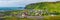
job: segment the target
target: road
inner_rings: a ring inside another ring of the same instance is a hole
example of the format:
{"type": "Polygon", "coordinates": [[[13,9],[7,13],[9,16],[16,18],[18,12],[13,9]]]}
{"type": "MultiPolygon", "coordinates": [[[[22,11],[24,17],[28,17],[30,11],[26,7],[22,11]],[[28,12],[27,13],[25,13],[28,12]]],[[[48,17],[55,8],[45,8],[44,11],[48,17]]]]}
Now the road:
{"type": "MultiPolygon", "coordinates": [[[[44,17],[42,16],[28,16],[25,18],[35,19],[39,20],[43,20],[44,17]]],[[[23,18],[25,17],[19,16],[19,18],[23,18]]]]}

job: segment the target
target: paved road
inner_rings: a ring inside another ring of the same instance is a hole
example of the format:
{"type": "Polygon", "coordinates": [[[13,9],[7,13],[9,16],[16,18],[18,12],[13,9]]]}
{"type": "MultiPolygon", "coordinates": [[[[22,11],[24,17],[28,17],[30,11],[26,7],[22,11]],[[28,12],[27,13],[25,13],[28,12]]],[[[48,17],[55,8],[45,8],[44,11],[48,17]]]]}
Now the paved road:
{"type": "Polygon", "coordinates": [[[27,16],[27,18],[35,19],[39,20],[43,20],[43,16],[27,16]]]}
{"type": "Polygon", "coordinates": [[[27,18],[36,18],[39,19],[44,17],[42,16],[27,16],[27,18]]]}
{"type": "MultiPolygon", "coordinates": [[[[44,17],[42,16],[28,16],[26,17],[32,19],[43,20],[44,17]]],[[[19,16],[19,18],[23,18],[25,17],[19,16]]]]}

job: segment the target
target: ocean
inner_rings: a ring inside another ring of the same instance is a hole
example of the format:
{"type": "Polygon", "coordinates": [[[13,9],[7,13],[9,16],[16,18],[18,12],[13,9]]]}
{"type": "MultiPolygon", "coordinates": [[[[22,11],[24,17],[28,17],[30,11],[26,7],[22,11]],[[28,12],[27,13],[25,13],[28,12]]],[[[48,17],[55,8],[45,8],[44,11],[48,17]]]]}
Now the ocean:
{"type": "Polygon", "coordinates": [[[0,7],[0,10],[23,10],[25,8],[23,7],[0,7]]]}

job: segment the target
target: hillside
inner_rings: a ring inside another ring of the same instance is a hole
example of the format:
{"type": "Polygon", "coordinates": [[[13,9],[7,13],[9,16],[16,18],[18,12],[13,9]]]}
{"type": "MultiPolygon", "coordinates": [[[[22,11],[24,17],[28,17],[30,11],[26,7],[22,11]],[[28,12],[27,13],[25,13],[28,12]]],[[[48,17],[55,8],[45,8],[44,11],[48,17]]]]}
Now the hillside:
{"type": "Polygon", "coordinates": [[[60,12],[60,1],[56,1],[58,2],[46,2],[34,3],[27,5],[26,5],[25,9],[30,9],[41,10],[41,9],[44,10],[48,10],[50,12],[55,12],[53,11],[58,12],[60,12]]]}

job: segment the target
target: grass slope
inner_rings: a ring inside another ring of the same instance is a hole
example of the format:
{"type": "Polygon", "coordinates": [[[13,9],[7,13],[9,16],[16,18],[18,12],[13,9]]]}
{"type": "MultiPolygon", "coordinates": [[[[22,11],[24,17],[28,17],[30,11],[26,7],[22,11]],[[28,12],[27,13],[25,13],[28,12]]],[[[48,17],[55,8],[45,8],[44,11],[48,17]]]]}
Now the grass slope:
{"type": "Polygon", "coordinates": [[[53,11],[60,12],[60,2],[41,2],[39,3],[34,3],[27,5],[26,5],[25,9],[34,9],[38,10],[42,9],[45,10],[46,9],[50,12],[55,12],[53,11]]]}

